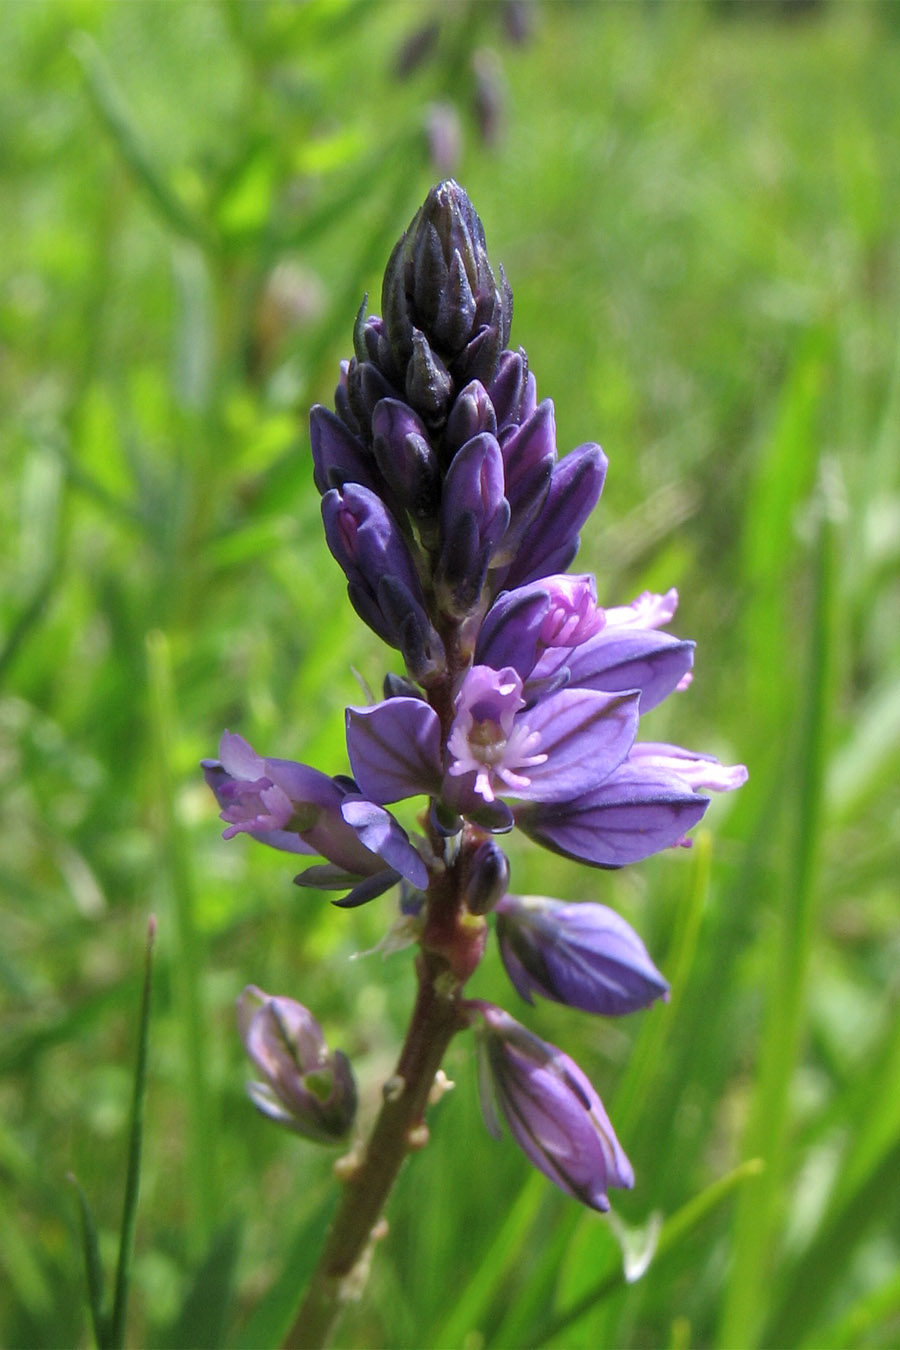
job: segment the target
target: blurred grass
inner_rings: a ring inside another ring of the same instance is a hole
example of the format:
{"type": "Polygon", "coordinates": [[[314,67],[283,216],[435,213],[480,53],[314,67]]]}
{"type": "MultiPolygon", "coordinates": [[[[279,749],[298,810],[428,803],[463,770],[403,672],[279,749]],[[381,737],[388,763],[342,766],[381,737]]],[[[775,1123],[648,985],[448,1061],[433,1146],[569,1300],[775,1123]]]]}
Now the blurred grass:
{"type": "Polygon", "coordinates": [[[391,1066],[411,997],[408,957],[347,959],[377,943],[391,915],[387,899],[347,916],[291,886],[286,858],[222,839],[196,765],[228,725],[265,750],[343,772],[342,706],[359,697],[353,667],[375,687],[391,657],[354,621],[322,539],[304,424],[310,402],[329,399],[364,291],[375,311],[387,251],[436,177],[422,125],[438,103],[455,107],[462,144],[457,167],[516,292],[513,339],[527,348],[542,394],[555,398],[561,451],[596,436],[612,461],[602,508],[585,532],[579,566],[597,571],[602,600],[622,602],[644,587],[680,587],[678,632],[699,640],[695,685],[648,724],[648,733],[748,762],[752,780],[733,801],[716,802],[694,856],[670,855],[619,874],[594,874],[519,844],[513,855],[516,889],[609,901],[634,921],[676,986],[673,1003],[621,1024],[516,1004],[492,952],[473,985],[582,1062],[609,1105],[639,1179],[616,1209],[631,1232],[659,1212],[675,1242],[629,1287],[611,1226],[556,1193],[480,1126],[468,1045],[453,1045],[446,1068],[458,1086],[435,1111],[430,1145],[402,1174],[364,1304],[347,1317],[341,1344],[367,1346],[900,1345],[900,1038],[897,1011],[900,716],[900,209],[896,5],[530,5],[531,41],[512,43],[501,4],[446,4],[433,53],[402,79],[397,60],[426,7],[352,0],[176,5],[7,1],[0,12],[0,399],[2,586],[0,593],[0,882],[0,1344],[52,1346],[90,1340],[73,1171],[96,1215],[103,1268],[114,1265],[126,1155],[140,936],[151,907],[161,923],[129,1342],[274,1343],[331,1208],[330,1158],[267,1127],[245,1102],[232,1002],[247,981],[308,1002],[374,1094],[391,1066]],[[484,141],[485,79],[506,102],[499,139],[484,141]]]}

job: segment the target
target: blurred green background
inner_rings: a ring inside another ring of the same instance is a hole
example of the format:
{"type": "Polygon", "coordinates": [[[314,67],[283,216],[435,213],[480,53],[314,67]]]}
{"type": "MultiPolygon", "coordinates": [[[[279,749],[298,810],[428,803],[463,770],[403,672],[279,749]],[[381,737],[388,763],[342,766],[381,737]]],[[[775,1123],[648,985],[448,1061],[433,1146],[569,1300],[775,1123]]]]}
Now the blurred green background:
{"type": "Polygon", "coordinates": [[[900,959],[900,567],[900,10],[895,4],[422,4],[340,0],[172,3],[4,2],[0,10],[0,549],[0,881],[0,1344],[46,1346],[90,1344],[74,1172],[94,1207],[107,1277],[116,1259],[146,917],[159,916],[144,1161],[127,1341],[131,1345],[272,1345],[314,1259],[334,1196],[330,1156],[267,1125],[247,1103],[233,1001],[246,982],[302,999],[354,1061],[369,1114],[399,1046],[413,991],[410,954],[365,956],[394,917],[390,896],[349,914],[291,885],[291,859],[239,839],[227,845],[197,767],[227,725],[265,752],[345,772],[341,709],[397,662],[354,618],[322,536],[305,422],[310,403],[329,400],[363,292],[376,310],[388,251],[433,182],[452,170],[470,193],[516,294],[513,334],[556,408],[560,450],[598,438],[611,458],[607,489],[584,534],[579,569],[597,571],[601,603],[678,585],[677,633],[699,641],[693,688],[653,714],[644,732],[749,764],[749,786],[712,806],[696,846],[618,873],[595,872],[514,843],[515,889],[612,903],[636,925],[674,986],[671,1004],[615,1024],[517,999],[491,950],[471,986],[574,1056],[597,1084],[638,1174],[634,1192],[615,1197],[618,1226],[564,1198],[480,1124],[469,1041],[455,1042],[445,1067],[457,1086],[431,1113],[432,1142],[402,1173],[364,1301],[344,1321],[342,1346],[900,1346],[900,959]],[[648,1256],[644,1277],[625,1286],[621,1266],[648,1256]]]}

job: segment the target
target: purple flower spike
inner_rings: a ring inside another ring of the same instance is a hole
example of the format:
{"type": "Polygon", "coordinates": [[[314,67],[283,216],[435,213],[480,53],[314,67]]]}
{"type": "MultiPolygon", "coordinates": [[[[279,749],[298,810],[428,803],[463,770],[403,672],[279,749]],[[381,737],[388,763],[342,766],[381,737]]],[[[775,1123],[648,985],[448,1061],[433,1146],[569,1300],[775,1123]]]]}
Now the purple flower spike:
{"type": "MultiPolygon", "coordinates": [[[[601,496],[608,462],[599,445],[589,442],[558,459],[553,402],[539,397],[524,349],[509,350],[513,293],[489,258],[482,223],[462,187],[448,179],[435,186],[390,255],[381,290],[381,316],[357,311],[351,360],[342,362],[333,411],[316,405],[309,416],[312,458],[328,546],[346,575],[349,599],[363,621],[402,656],[406,668],[384,675],[382,702],[346,709],[347,751],[353,775],[333,777],[287,760],[261,758],[239,736],[224,734],[218,759],[203,762],[227,829],[313,859],[295,879],[297,885],[339,893],[333,903],[350,910],[400,885],[404,936],[422,947],[416,966],[420,989],[407,1046],[426,1036],[433,993],[446,1003],[446,1032],[479,1023],[484,1107],[489,1126],[499,1130],[497,1107],[530,1160],[564,1191],[596,1209],[608,1209],[607,1188],[632,1185],[632,1171],[594,1089],[572,1061],[489,1003],[463,1001],[463,988],[482,956],[492,911],[503,961],[517,991],[601,1015],[619,1015],[668,997],[668,987],[635,932],[609,908],[508,894],[510,864],[499,838],[515,828],[553,852],[602,868],[617,868],[682,844],[709,806],[708,792],[739,788],[747,770],[669,744],[636,741],[639,717],[690,680],[695,646],[664,631],[676,612],[677,592],[643,593],[629,604],[602,609],[593,576],[566,574],[579,548],[579,532],[601,496]],[[404,801],[421,834],[409,836],[388,808],[404,801]]],[[[340,1112],[355,1096],[342,1056],[328,1056],[318,1025],[301,1006],[250,989],[241,997],[241,1029],[264,1081],[251,1088],[259,1109],[311,1137],[328,1137],[347,1126],[340,1112]],[[322,1122],[332,1102],[339,1116],[322,1122]]],[[[399,1062],[401,1096],[421,1102],[438,1057],[438,1044],[399,1062]],[[412,1059],[421,1066],[422,1080],[403,1085],[412,1059]]],[[[377,1130],[408,1129],[406,1107],[394,1114],[393,1096],[377,1130]]]]}
{"type": "Polygon", "coordinates": [[[321,1143],[336,1143],[346,1136],[355,1117],[357,1101],[355,1082],[348,1060],[340,1051],[329,1053],[320,1026],[306,1008],[289,998],[271,997],[253,985],[246,987],[237,1002],[238,1027],[247,1052],[264,1081],[247,1083],[248,1094],[260,1113],[306,1138],[321,1143]]]}
{"type": "Polygon", "coordinates": [[[483,1111],[488,1129],[497,1137],[501,1131],[494,1104],[496,1100],[515,1140],[533,1164],[568,1195],[597,1210],[609,1210],[608,1188],[632,1188],[634,1179],[632,1168],[617,1139],[601,1100],[582,1071],[566,1054],[533,1035],[501,1009],[478,999],[465,1005],[480,1022],[480,1079],[483,1111]]]}
{"type": "Polygon", "coordinates": [[[498,937],[504,966],[519,994],[531,1004],[534,992],[550,1000],[596,1014],[619,1015],[645,1008],[657,998],[668,998],[668,984],[651,961],[643,942],[625,920],[606,906],[587,902],[568,904],[545,897],[506,895],[496,907],[498,937]]]}

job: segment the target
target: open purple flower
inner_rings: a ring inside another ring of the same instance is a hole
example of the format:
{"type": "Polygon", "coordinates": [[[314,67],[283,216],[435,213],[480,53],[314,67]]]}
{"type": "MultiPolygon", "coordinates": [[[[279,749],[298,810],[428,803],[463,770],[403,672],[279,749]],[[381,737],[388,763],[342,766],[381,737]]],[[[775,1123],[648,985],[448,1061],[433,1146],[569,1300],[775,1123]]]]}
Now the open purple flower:
{"type": "Polygon", "coordinates": [[[566,1054],[536,1037],[501,1009],[480,1000],[469,1001],[465,1006],[479,1023],[481,1097],[486,1124],[495,1138],[501,1135],[495,1100],[514,1137],[531,1162],[567,1194],[602,1212],[609,1208],[607,1190],[611,1187],[631,1188],[634,1179],[632,1168],[618,1141],[600,1098],[578,1066],[566,1054]]]}
{"type": "Polygon", "coordinates": [[[596,1014],[621,1015],[646,1007],[658,998],[668,998],[668,984],[653,964],[642,941],[624,919],[604,905],[586,902],[567,904],[547,897],[506,895],[495,907],[497,933],[504,966],[519,994],[530,1003],[535,993],[550,1000],[596,1014]]]}
{"type": "Polygon", "coordinates": [[[427,869],[403,830],[385,810],[350,791],[347,785],[305,765],[279,759],[263,759],[240,736],[225,731],[219,744],[220,759],[203,761],[204,774],[222,809],[222,819],[227,822],[226,839],[244,831],[263,843],[290,852],[318,855],[328,858],[331,868],[311,868],[297,878],[300,884],[352,891],[353,901],[372,898],[403,877],[419,888],[427,885],[427,869]]]}
{"type": "Polygon", "coordinates": [[[547,802],[567,800],[584,785],[597,784],[610,775],[629,753],[637,726],[638,694],[562,689],[526,707],[521,679],[512,667],[497,671],[482,665],[469,669],[454,702],[455,715],[447,737],[443,765],[440,750],[440,727],[436,712],[418,699],[391,698],[368,709],[348,709],[348,749],[354,775],[364,793],[373,801],[388,803],[413,794],[438,792],[465,814],[502,797],[547,802]]]}

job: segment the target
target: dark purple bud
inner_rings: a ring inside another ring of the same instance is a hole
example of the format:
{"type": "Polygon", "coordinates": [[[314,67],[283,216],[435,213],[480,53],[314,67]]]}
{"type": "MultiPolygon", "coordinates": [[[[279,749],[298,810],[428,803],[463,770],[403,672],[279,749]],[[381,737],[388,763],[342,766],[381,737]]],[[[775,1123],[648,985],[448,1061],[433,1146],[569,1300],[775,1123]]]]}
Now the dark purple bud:
{"type": "Polygon", "coordinates": [[[606,906],[587,902],[570,904],[543,897],[506,895],[496,907],[498,940],[504,965],[519,994],[531,1004],[534,992],[553,1001],[596,1014],[621,1015],[647,1007],[657,998],[667,999],[669,986],[654,965],[639,937],[621,917],[606,906]]]}
{"type": "Polygon", "coordinates": [[[435,514],[440,498],[440,472],[436,457],[431,447],[426,428],[414,411],[405,404],[395,399],[384,399],[375,406],[372,419],[373,451],[379,470],[399,501],[416,521],[426,521],[435,514]]]}
{"type": "Polygon", "coordinates": [[[347,397],[350,408],[360,430],[360,437],[368,444],[371,440],[371,418],[375,407],[382,399],[398,397],[398,391],[373,362],[369,361],[360,362],[354,357],[349,363],[347,373],[347,397]]]}
{"type": "Polygon", "coordinates": [[[408,697],[424,699],[422,692],[412,680],[392,672],[387,672],[384,677],[383,684],[383,692],[386,699],[401,697],[408,697]]]}
{"type": "Polygon", "coordinates": [[[479,1063],[482,1104],[487,1127],[496,1138],[501,1134],[497,1105],[516,1141],[533,1165],[569,1195],[596,1210],[609,1209],[608,1187],[630,1188],[634,1181],[632,1168],[619,1143],[599,1096],[578,1066],[559,1049],[540,1040],[502,1010],[478,999],[465,1004],[473,1019],[479,1018],[479,1063]]]}
{"type": "Polygon", "coordinates": [[[449,264],[446,282],[440,294],[438,309],[433,321],[433,332],[436,343],[450,354],[461,351],[471,337],[476,308],[476,304],[459,251],[455,251],[449,264]]]}
{"type": "Polygon", "coordinates": [[[487,254],[483,227],[465,192],[451,179],[435,186],[394,250],[385,273],[382,294],[382,311],[393,367],[404,371],[413,353],[413,330],[421,329],[431,348],[442,356],[451,357],[465,347],[483,327],[492,331],[496,353],[507,342],[511,317],[511,295],[503,277],[498,287],[487,254]],[[465,314],[467,327],[461,321],[460,314],[465,314]],[[457,254],[461,268],[453,261],[457,254]]]}
{"type": "Polygon", "coordinates": [[[471,440],[455,455],[445,480],[441,508],[441,552],[438,570],[439,585],[450,608],[461,616],[469,612],[478,604],[486,568],[504,536],[509,520],[509,505],[504,494],[504,478],[502,457],[495,437],[483,432],[471,440]]]}
{"type": "Polygon", "coordinates": [[[466,905],[470,913],[482,915],[491,911],[506,892],[510,875],[509,860],[498,844],[492,839],[486,839],[467,858],[464,870],[462,890],[466,905]]]}
{"type": "Polygon", "coordinates": [[[449,372],[441,359],[435,353],[424,334],[417,329],[413,329],[412,350],[406,370],[405,391],[407,398],[432,426],[441,426],[445,420],[452,393],[452,380],[449,372]]]}
{"type": "Polygon", "coordinates": [[[458,450],[467,442],[482,432],[496,435],[497,421],[493,406],[483,385],[477,380],[472,380],[458,395],[451,410],[443,436],[445,460],[449,462],[458,450]]]}
{"type": "Polygon", "coordinates": [[[503,555],[506,561],[511,561],[519,545],[546,499],[557,459],[554,406],[550,399],[542,402],[531,417],[501,442],[507,495],[511,510],[511,524],[504,545],[503,555]]]}
{"type": "Polygon", "coordinates": [[[475,663],[486,665],[498,670],[508,666],[515,669],[523,681],[528,680],[538,660],[541,635],[546,618],[550,610],[550,595],[537,585],[503,592],[488,610],[480,628],[475,651],[475,663]]]}
{"type": "Polygon", "coordinates": [[[489,146],[495,146],[500,139],[506,100],[501,67],[496,54],[488,48],[474,53],[472,65],[475,78],[474,105],[477,123],[484,143],[489,146]]]}
{"type": "Polygon", "coordinates": [[[246,1051],[264,1081],[247,1083],[248,1094],[260,1113],[306,1138],[321,1143],[336,1143],[346,1136],[355,1118],[357,1099],[355,1083],[348,1060],[340,1051],[329,1053],[320,1026],[306,1008],[289,998],[271,997],[252,985],[246,987],[237,1002],[238,1026],[246,1051]]]}
{"type": "MultiPolygon", "coordinates": [[[[452,371],[458,387],[474,380],[487,384],[493,379],[503,345],[500,334],[494,326],[482,325],[452,364],[452,371]]],[[[507,286],[510,308],[513,301],[507,286]]],[[[501,267],[501,281],[506,286],[501,267]]]]}
{"type": "Polygon", "coordinates": [[[330,550],[345,572],[351,599],[364,621],[390,645],[399,646],[399,625],[403,618],[385,612],[381,590],[384,582],[393,582],[408,599],[408,606],[419,610],[424,618],[422,591],[410,553],[395,521],[380,498],[367,488],[349,483],[342,493],[335,489],[326,493],[322,500],[322,511],[326,537],[330,550]]]}
{"type": "MultiPolygon", "coordinates": [[[[439,675],[446,669],[446,654],[440,638],[420,604],[402,582],[392,577],[385,577],[378,582],[376,593],[378,609],[388,628],[395,636],[393,645],[402,653],[409,675],[417,682],[426,686],[435,675],[439,675]]],[[[348,586],[351,601],[356,605],[352,588],[348,586]]]]}
{"type": "Polygon", "coordinates": [[[405,38],[395,56],[393,67],[394,74],[400,79],[405,79],[421,66],[434,52],[440,32],[440,24],[436,21],[432,20],[416,28],[405,38]]]}
{"type": "Polygon", "coordinates": [[[600,498],[608,460],[598,445],[586,443],[565,456],[554,468],[549,490],[537,516],[532,522],[503,581],[506,587],[513,588],[547,575],[563,573],[574,559],[578,546],[578,532],[600,498]]]}
{"type": "Polygon", "coordinates": [[[314,481],[321,495],[333,488],[342,488],[347,483],[356,483],[378,493],[380,479],[371,454],[355,435],[350,432],[342,421],[322,405],[315,405],[310,411],[310,437],[314,466],[314,481]]]}
{"type": "Polygon", "coordinates": [[[529,374],[527,356],[521,347],[517,352],[504,351],[500,357],[496,372],[487,390],[496,413],[498,425],[501,429],[518,426],[532,415],[536,407],[536,386],[533,375],[529,374]]]}

